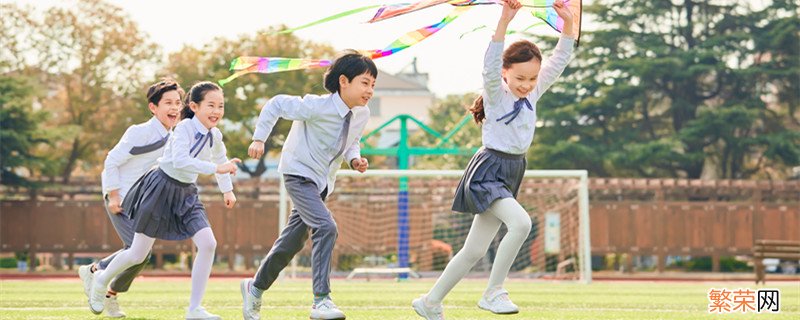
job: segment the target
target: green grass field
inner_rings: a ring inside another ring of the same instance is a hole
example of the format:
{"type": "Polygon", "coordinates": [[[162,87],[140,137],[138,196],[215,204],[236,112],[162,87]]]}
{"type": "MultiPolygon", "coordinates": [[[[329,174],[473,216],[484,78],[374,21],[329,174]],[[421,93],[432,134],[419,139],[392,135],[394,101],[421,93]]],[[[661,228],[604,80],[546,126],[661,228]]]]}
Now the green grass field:
{"type": "MultiPolygon", "coordinates": [[[[509,316],[497,316],[478,309],[476,303],[484,288],[485,280],[465,280],[457,286],[445,301],[445,314],[448,319],[708,319],[800,319],[800,282],[769,283],[767,287],[781,289],[781,314],[728,314],[713,316],[707,313],[707,292],[711,287],[732,289],[739,288],[757,289],[753,283],[711,282],[597,282],[587,285],[568,282],[508,281],[506,286],[512,298],[521,307],[521,313],[509,316]]],[[[79,280],[0,280],[0,319],[101,319],[90,313],[79,280]]],[[[381,280],[371,282],[334,280],[332,284],[334,300],[350,319],[420,319],[410,307],[410,300],[429,289],[434,280],[415,280],[404,282],[381,280]]],[[[190,283],[186,278],[146,278],[137,280],[129,293],[120,296],[120,302],[129,319],[182,319],[188,302],[190,283]]],[[[310,280],[288,280],[277,284],[264,296],[263,319],[307,319],[310,305],[310,280]]],[[[211,279],[203,305],[210,311],[219,314],[225,319],[241,319],[241,300],[236,279],[211,279]]]]}

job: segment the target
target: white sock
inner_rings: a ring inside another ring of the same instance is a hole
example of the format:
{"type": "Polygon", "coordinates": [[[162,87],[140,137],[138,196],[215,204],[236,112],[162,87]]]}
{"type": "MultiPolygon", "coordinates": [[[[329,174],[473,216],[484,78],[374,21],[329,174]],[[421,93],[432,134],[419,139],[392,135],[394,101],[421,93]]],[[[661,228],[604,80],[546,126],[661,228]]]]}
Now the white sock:
{"type": "Polygon", "coordinates": [[[192,239],[197,248],[197,255],[194,260],[191,277],[192,285],[192,289],[190,299],[189,310],[193,310],[201,304],[206,289],[212,266],[216,247],[216,242],[211,228],[204,228],[197,232],[192,239]]]}

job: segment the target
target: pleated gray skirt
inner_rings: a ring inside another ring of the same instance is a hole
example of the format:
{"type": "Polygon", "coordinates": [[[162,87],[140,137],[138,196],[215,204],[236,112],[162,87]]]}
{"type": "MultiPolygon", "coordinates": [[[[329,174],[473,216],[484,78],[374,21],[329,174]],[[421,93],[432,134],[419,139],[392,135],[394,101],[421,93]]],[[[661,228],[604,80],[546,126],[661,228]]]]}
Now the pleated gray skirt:
{"type": "Polygon", "coordinates": [[[194,183],[185,183],[174,179],[158,168],[153,168],[135,182],[123,201],[123,213],[130,218],[134,219],[135,231],[151,237],[166,240],[183,240],[191,237],[200,230],[210,226],[204,207],[199,198],[197,188],[194,183]]]}
{"type": "Polygon", "coordinates": [[[527,161],[524,154],[519,155],[506,153],[482,147],[471,159],[457,187],[452,208],[453,211],[477,214],[482,213],[488,209],[494,200],[505,198],[516,198],[525,172],[527,161]]]}

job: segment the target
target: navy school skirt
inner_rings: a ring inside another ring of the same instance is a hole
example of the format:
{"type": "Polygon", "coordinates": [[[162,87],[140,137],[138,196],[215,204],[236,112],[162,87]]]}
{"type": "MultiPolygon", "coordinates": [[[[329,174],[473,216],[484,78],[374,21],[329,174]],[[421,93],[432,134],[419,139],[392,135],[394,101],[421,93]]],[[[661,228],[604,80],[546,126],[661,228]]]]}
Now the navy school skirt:
{"type": "Polygon", "coordinates": [[[525,172],[527,161],[524,154],[510,154],[482,147],[471,159],[457,187],[452,210],[459,212],[478,214],[487,210],[495,200],[505,198],[516,198],[525,172]]]}
{"type": "Polygon", "coordinates": [[[122,204],[125,215],[134,220],[135,231],[157,239],[170,240],[183,240],[191,237],[200,230],[210,226],[204,207],[199,199],[197,187],[192,183],[185,183],[172,178],[159,168],[153,168],[136,181],[124,199],[122,204]]]}

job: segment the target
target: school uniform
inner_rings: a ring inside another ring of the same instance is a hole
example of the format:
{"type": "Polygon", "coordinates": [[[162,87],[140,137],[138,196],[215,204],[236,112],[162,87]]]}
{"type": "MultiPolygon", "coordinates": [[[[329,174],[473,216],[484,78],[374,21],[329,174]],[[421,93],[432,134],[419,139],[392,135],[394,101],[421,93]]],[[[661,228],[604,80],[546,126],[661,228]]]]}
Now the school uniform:
{"type": "Polygon", "coordinates": [[[322,295],[331,292],[329,282],[331,257],[337,234],[336,224],[324,203],[325,199],[333,192],[336,174],[343,160],[349,164],[353,159],[361,159],[359,141],[369,117],[369,109],[363,106],[348,108],[338,93],[326,95],[307,95],[303,97],[280,95],[274,97],[262,108],[252,140],[266,141],[279,117],[294,121],[283,148],[278,169],[284,176],[287,191],[294,204],[288,223],[257,271],[253,285],[263,290],[268,289],[278,276],[280,272],[302,248],[310,230],[313,244],[312,255],[313,290],[315,294],[322,295]]]}
{"type": "Polygon", "coordinates": [[[452,209],[459,212],[482,213],[497,199],[517,197],[526,166],[525,155],[533,140],[536,124],[536,103],[544,92],[550,87],[561,74],[570,60],[575,39],[562,35],[553,53],[548,60],[543,62],[535,88],[524,98],[518,98],[511,93],[506,82],[502,78],[502,56],[504,48],[504,42],[491,41],[485,55],[483,75],[484,89],[482,95],[484,103],[485,120],[482,126],[482,136],[483,146],[471,159],[458,185],[452,209]]]}
{"type": "MultiPolygon", "coordinates": [[[[158,159],[158,167],[150,170],[135,183],[123,201],[123,214],[134,220],[135,232],[163,240],[183,240],[191,237],[200,230],[210,226],[204,207],[198,196],[196,182],[198,174],[215,174],[216,166],[227,162],[226,150],[221,132],[216,128],[206,129],[197,118],[193,117],[179,122],[170,138],[162,157],[158,159]]],[[[218,185],[221,192],[225,193],[233,190],[231,174],[216,174],[218,185]]]]}
{"type": "MultiPolygon", "coordinates": [[[[109,152],[104,162],[104,169],[101,175],[101,181],[105,204],[104,208],[112,224],[123,243],[125,249],[130,248],[134,234],[134,222],[121,214],[116,214],[109,211],[107,193],[118,188],[120,197],[124,199],[129,190],[136,180],[143,175],[156,164],[157,160],[163,153],[164,147],[170,135],[168,131],[156,117],[152,117],[149,121],[143,123],[130,126],[119,141],[109,152]]],[[[109,286],[116,292],[126,292],[133,280],[146,265],[147,259],[144,263],[131,267],[119,275],[109,286]]],[[[97,262],[101,270],[105,269],[108,265],[121,250],[97,262]]]]}

